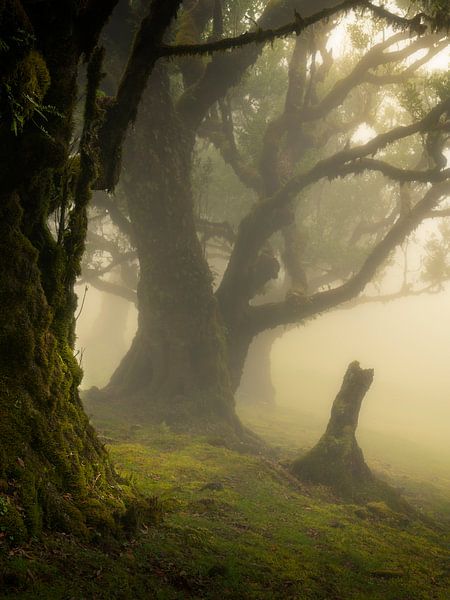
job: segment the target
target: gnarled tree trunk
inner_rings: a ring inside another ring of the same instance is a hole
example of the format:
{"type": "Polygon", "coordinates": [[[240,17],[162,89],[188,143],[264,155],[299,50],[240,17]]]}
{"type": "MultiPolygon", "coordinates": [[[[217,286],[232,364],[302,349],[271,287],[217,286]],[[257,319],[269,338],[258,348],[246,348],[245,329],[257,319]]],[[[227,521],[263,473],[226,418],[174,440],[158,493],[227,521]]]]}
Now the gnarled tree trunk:
{"type": "MultiPolygon", "coordinates": [[[[0,93],[7,85],[19,104],[32,97],[23,128],[14,135],[3,105],[0,129],[0,489],[0,528],[8,540],[19,541],[30,535],[37,535],[44,528],[88,536],[95,530],[115,530],[126,513],[127,495],[110,465],[108,456],[85,415],[77,391],[82,374],[73,353],[75,296],[73,286],[80,267],[86,229],[86,205],[89,199],[89,160],[83,148],[77,165],[69,158],[78,64],[81,51],[74,31],[77,14],[76,3],[42,3],[30,6],[26,15],[20,3],[8,2],[0,5],[0,36],[11,35],[12,43],[2,55],[0,74],[0,93]],[[46,131],[39,127],[39,116],[31,120],[35,103],[44,101],[58,110],[45,123],[46,131]],[[48,225],[49,216],[56,208],[60,211],[60,231],[51,232],[48,225]]],[[[89,98],[95,98],[96,74],[90,84],[89,98]]]]}
{"type": "Polygon", "coordinates": [[[108,397],[115,398],[137,414],[176,425],[190,427],[201,421],[203,430],[221,423],[240,431],[240,424],[234,412],[234,402],[227,365],[224,329],[212,288],[212,278],[196,233],[190,177],[193,133],[186,130],[175,113],[169,92],[169,83],[163,67],[158,67],[152,76],[141,118],[147,122],[141,126],[143,138],[136,133],[130,145],[134,145],[126,163],[125,182],[129,184],[128,202],[140,263],[140,279],[138,287],[138,304],[139,312],[138,331],[130,349],[103,392],[108,397]],[[150,148],[150,156],[142,156],[141,147],[150,148]]]}

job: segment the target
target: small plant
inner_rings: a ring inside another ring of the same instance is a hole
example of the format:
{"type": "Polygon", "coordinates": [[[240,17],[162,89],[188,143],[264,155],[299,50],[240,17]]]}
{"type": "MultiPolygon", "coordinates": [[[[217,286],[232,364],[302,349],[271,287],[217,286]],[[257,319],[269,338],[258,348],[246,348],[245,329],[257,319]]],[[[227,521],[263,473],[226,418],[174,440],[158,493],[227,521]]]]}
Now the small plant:
{"type": "Polygon", "coordinates": [[[0,496],[0,517],[6,515],[8,511],[8,503],[6,499],[4,497],[0,496]]]}

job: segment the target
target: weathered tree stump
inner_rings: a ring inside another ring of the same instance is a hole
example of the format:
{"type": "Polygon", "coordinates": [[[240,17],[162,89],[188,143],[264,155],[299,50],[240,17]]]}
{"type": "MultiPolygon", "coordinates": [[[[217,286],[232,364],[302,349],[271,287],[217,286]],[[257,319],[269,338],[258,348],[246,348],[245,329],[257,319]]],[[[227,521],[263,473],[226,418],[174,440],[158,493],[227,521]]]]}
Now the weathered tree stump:
{"type": "Polygon", "coordinates": [[[348,367],[340,390],[333,404],[331,415],[326,431],[317,444],[304,456],[296,460],[291,467],[293,474],[303,481],[326,485],[342,498],[358,503],[366,503],[370,501],[381,501],[380,505],[387,505],[395,511],[412,515],[416,513],[406,500],[392,487],[375,476],[366,464],[363,453],[357,442],[355,435],[362,401],[372,382],[374,373],[373,369],[361,369],[358,361],[353,361],[348,367]]]}
{"type": "Polygon", "coordinates": [[[292,470],[296,476],[305,481],[327,485],[346,497],[357,498],[360,494],[362,489],[373,483],[374,478],[364,459],[363,453],[357,442],[355,435],[362,401],[373,380],[373,369],[361,369],[358,362],[354,361],[349,366],[345,374],[341,388],[333,404],[331,415],[326,431],[317,444],[304,456],[296,460],[292,466],[292,470]]]}

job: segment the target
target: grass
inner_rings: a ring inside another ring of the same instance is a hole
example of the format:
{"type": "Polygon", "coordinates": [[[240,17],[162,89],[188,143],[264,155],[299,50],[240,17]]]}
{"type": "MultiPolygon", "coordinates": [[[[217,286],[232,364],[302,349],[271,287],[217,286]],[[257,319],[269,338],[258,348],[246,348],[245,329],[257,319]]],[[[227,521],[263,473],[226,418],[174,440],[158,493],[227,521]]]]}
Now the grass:
{"type": "MultiPolygon", "coordinates": [[[[449,596],[448,510],[450,491],[446,486],[445,472],[432,484],[422,482],[412,466],[390,459],[390,468],[384,474],[405,487],[406,496],[439,522],[437,527],[428,526],[421,521],[411,521],[378,504],[361,507],[342,503],[325,489],[298,484],[281,465],[295,454],[313,443],[320,430],[293,411],[256,411],[246,408],[241,411],[242,419],[278,449],[279,460],[241,454],[209,443],[207,439],[174,434],[165,427],[149,428],[98,420],[98,425],[108,441],[111,453],[119,471],[130,478],[145,494],[159,496],[165,512],[163,523],[145,530],[135,541],[109,550],[80,545],[66,536],[54,536],[8,552],[4,548],[1,598],[46,599],[170,599],[174,598],[340,600],[446,600],[449,596]]],[[[380,450],[376,466],[381,472],[386,459],[380,450]]],[[[369,455],[377,455],[375,441],[369,455]]]]}

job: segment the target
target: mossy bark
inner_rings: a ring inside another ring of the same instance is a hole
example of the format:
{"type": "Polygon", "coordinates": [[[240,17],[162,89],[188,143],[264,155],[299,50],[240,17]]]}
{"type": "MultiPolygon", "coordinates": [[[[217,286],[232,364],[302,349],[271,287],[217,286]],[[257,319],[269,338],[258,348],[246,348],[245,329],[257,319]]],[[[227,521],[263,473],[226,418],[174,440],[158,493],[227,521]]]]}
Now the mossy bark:
{"type": "MultiPolygon", "coordinates": [[[[76,163],[69,156],[76,91],[76,80],[80,50],[73,32],[73,14],[65,3],[33,9],[26,15],[12,2],[0,7],[0,32],[5,24],[5,14],[14,15],[12,22],[21,38],[26,30],[30,34],[17,50],[12,44],[7,53],[10,69],[0,74],[0,87],[9,85],[5,77],[17,71],[13,65],[38,55],[28,66],[46,74],[35,78],[36,85],[46,81],[42,99],[55,108],[43,126],[39,127],[39,114],[30,113],[21,123],[21,131],[11,127],[12,116],[0,124],[0,258],[0,495],[2,502],[0,529],[7,540],[17,542],[44,529],[63,531],[86,537],[118,531],[129,513],[126,502],[136,499],[132,491],[121,485],[109,462],[108,456],[85,415],[77,392],[82,373],[73,353],[75,296],[73,286],[79,270],[87,224],[86,207],[89,197],[89,173],[87,155],[76,163]],[[60,231],[51,233],[48,219],[56,210],[60,216],[60,231]]],[[[17,81],[16,98],[21,99],[20,81],[17,81]]]]}
{"type": "Polygon", "coordinates": [[[326,431],[317,444],[304,456],[294,461],[291,467],[292,472],[303,481],[329,486],[334,492],[345,499],[355,502],[366,502],[372,500],[381,500],[396,510],[411,512],[411,507],[394,489],[374,476],[365,461],[363,453],[357,442],[355,435],[362,401],[373,380],[373,369],[361,369],[358,361],[353,361],[348,367],[340,390],[334,401],[329,422],[326,431]]]}
{"type": "Polygon", "coordinates": [[[138,287],[138,331],[129,351],[102,394],[136,411],[136,416],[169,423],[178,427],[193,427],[199,425],[203,431],[227,426],[238,432],[241,428],[234,411],[234,402],[227,365],[225,331],[213,292],[211,274],[196,233],[191,185],[191,158],[194,136],[179,120],[172,104],[168,79],[161,65],[153,73],[140,115],[139,127],[130,140],[124,175],[129,211],[140,262],[140,279],[138,287]]]}
{"type": "Polygon", "coordinates": [[[363,399],[373,380],[373,369],[360,369],[359,363],[355,361],[350,364],[345,374],[341,388],[333,404],[331,415],[326,431],[315,447],[303,457],[294,462],[292,469],[297,476],[304,480],[327,485],[347,496],[352,497],[359,494],[362,487],[372,481],[372,475],[365,461],[355,436],[361,404],[363,399]]]}

